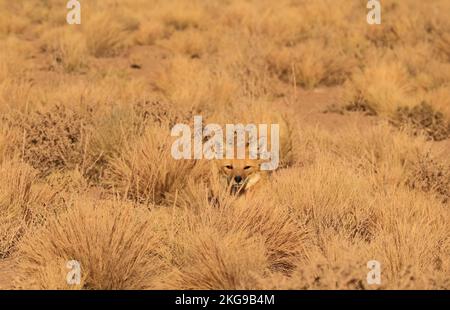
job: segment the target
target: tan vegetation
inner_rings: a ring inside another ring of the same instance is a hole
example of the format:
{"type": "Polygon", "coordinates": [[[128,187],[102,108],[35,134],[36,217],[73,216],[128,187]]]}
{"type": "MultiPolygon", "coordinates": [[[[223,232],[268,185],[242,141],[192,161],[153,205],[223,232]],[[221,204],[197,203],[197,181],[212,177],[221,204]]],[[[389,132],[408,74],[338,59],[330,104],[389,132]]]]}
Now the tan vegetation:
{"type": "Polygon", "coordinates": [[[450,289],[450,139],[450,1],[382,0],[382,25],[367,25],[365,1],[239,0],[125,0],[82,1],[82,25],[68,25],[65,20],[65,3],[56,0],[0,1],[0,274],[7,268],[13,279],[0,281],[0,288],[72,289],[450,289]],[[174,160],[170,153],[171,144],[170,129],[178,121],[191,125],[196,114],[201,114],[205,123],[234,123],[287,122],[282,131],[282,164],[252,196],[230,196],[221,185],[210,161],[174,160]],[[367,262],[374,259],[382,264],[382,285],[366,284],[367,262]],[[80,285],[67,285],[68,260],[79,260],[83,272],[80,285]]]}

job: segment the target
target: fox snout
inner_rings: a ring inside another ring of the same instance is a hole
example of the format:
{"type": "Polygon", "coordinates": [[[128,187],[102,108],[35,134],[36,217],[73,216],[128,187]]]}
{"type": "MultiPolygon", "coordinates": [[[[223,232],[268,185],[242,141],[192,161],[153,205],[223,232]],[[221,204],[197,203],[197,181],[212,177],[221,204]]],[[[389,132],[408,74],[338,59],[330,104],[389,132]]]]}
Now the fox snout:
{"type": "Polygon", "coordinates": [[[231,182],[231,187],[230,189],[232,193],[237,194],[235,193],[240,193],[245,190],[244,187],[245,187],[245,183],[247,178],[244,179],[242,176],[238,175],[237,175],[235,176],[234,176],[231,182]]]}
{"type": "Polygon", "coordinates": [[[244,190],[246,179],[239,175],[236,175],[228,181],[228,184],[230,184],[232,193],[236,193],[244,190]]]}
{"type": "Polygon", "coordinates": [[[240,176],[236,176],[232,178],[231,182],[229,182],[230,186],[230,190],[232,194],[242,194],[245,190],[246,183],[246,179],[244,179],[240,176]]]}

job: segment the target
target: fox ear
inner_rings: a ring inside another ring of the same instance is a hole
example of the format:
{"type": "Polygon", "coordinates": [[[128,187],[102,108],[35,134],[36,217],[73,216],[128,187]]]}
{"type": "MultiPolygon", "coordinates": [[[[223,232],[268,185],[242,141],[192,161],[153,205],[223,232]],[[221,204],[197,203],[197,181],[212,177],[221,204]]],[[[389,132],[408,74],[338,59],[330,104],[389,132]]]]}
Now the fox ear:
{"type": "Polygon", "coordinates": [[[263,159],[259,156],[257,160],[256,160],[259,166],[260,165],[264,163],[269,161],[271,159],[263,159]]]}
{"type": "Polygon", "coordinates": [[[256,162],[258,166],[259,166],[265,162],[265,160],[260,158],[256,159],[256,162]]]}

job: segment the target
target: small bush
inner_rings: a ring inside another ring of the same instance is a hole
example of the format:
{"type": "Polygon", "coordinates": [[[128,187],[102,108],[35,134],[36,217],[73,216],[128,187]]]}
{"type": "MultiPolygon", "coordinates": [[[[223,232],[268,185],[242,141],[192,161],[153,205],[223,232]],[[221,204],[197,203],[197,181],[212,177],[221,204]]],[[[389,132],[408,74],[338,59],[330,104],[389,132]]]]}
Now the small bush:
{"type": "Polygon", "coordinates": [[[77,200],[67,211],[48,218],[45,226],[26,236],[19,245],[19,260],[17,268],[17,276],[14,282],[15,288],[34,289],[71,289],[66,280],[68,270],[65,266],[68,261],[76,260],[81,264],[82,283],[74,288],[91,289],[148,289],[153,287],[154,281],[163,270],[163,264],[160,253],[161,245],[159,236],[152,231],[155,225],[147,211],[140,211],[129,205],[110,202],[98,202],[82,200],[77,200]]]}
{"type": "Polygon", "coordinates": [[[73,169],[78,167],[82,171],[88,173],[87,169],[90,167],[94,160],[87,152],[89,137],[88,124],[80,115],[64,106],[57,105],[45,112],[36,111],[26,115],[21,115],[18,119],[10,120],[13,126],[17,126],[24,131],[25,137],[22,148],[24,160],[44,175],[48,174],[52,171],[62,169],[73,169]]]}
{"type": "Polygon", "coordinates": [[[417,162],[411,163],[411,170],[405,183],[412,189],[418,189],[427,192],[431,192],[441,199],[444,204],[450,202],[450,166],[437,161],[427,156],[422,156],[417,162]]]}
{"type": "Polygon", "coordinates": [[[86,38],[86,43],[87,49],[92,56],[97,57],[110,57],[119,55],[124,49],[128,47],[132,41],[131,33],[139,28],[139,22],[133,18],[115,11],[107,14],[94,14],[88,21],[84,30],[86,38]]]}
{"type": "Polygon", "coordinates": [[[294,47],[286,47],[269,54],[268,59],[269,63],[278,76],[284,81],[292,84],[295,83],[308,89],[315,88],[319,86],[330,86],[342,84],[351,73],[355,64],[338,48],[326,46],[322,41],[315,41],[312,40],[299,43],[294,47]]]}
{"type": "Polygon", "coordinates": [[[195,164],[194,160],[177,160],[172,157],[171,152],[172,139],[167,124],[160,127],[158,124],[152,124],[147,129],[144,135],[140,138],[124,147],[122,153],[111,159],[108,167],[105,172],[103,183],[113,189],[118,191],[122,196],[144,203],[161,203],[169,193],[173,193],[185,183],[187,174],[194,168],[195,164]]]}
{"type": "Polygon", "coordinates": [[[176,258],[177,264],[177,268],[168,275],[164,285],[169,288],[174,289],[250,289],[255,287],[256,279],[264,274],[266,270],[266,262],[265,249],[261,241],[256,238],[251,239],[241,232],[219,232],[213,227],[204,227],[189,233],[179,239],[180,243],[180,248],[176,258]],[[242,253],[243,248],[248,249],[242,253]]]}
{"type": "Polygon", "coordinates": [[[440,141],[450,137],[450,122],[446,120],[443,114],[434,110],[432,106],[425,102],[411,108],[407,107],[400,107],[396,112],[393,119],[394,124],[399,127],[409,127],[416,133],[423,133],[430,138],[436,141],[440,141]]]}
{"type": "Polygon", "coordinates": [[[55,202],[55,191],[45,187],[39,187],[37,183],[37,171],[25,163],[15,160],[0,162],[0,173],[2,177],[0,184],[0,258],[8,257],[15,249],[17,243],[28,228],[43,221],[48,213],[52,212],[52,208],[47,207],[48,203],[55,202]]]}
{"type": "Polygon", "coordinates": [[[53,61],[53,65],[56,66],[61,65],[64,70],[69,73],[74,72],[82,72],[87,66],[87,60],[88,54],[85,41],[83,35],[78,32],[72,32],[62,29],[56,29],[44,34],[43,41],[41,48],[46,52],[52,53],[53,61]]]}

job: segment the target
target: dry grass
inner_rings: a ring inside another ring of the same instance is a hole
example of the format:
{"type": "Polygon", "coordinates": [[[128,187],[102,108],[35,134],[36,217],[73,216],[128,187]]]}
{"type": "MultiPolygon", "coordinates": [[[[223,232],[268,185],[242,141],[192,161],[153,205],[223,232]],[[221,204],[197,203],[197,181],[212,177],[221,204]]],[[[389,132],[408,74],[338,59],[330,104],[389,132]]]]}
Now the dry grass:
{"type": "Polygon", "coordinates": [[[52,53],[53,57],[53,66],[57,67],[60,66],[68,73],[80,71],[86,68],[87,64],[88,51],[82,34],[78,32],[72,31],[62,26],[61,28],[53,29],[45,33],[42,39],[42,45],[41,47],[44,52],[52,53]]]}
{"type": "Polygon", "coordinates": [[[0,164],[0,170],[4,179],[0,188],[0,207],[1,211],[0,222],[0,258],[8,257],[14,249],[18,241],[27,229],[43,221],[47,215],[58,207],[58,202],[56,198],[57,191],[49,186],[37,183],[37,171],[25,163],[16,160],[6,161],[0,164]]]}
{"type": "Polygon", "coordinates": [[[321,40],[310,40],[301,43],[294,47],[286,47],[280,50],[278,49],[268,55],[268,61],[283,81],[295,83],[306,88],[315,88],[320,85],[329,86],[340,84],[350,75],[355,64],[351,59],[346,58],[345,54],[334,47],[328,46],[321,40]]]}
{"type": "Polygon", "coordinates": [[[179,267],[169,274],[164,287],[170,289],[253,289],[256,284],[256,279],[260,274],[264,274],[267,264],[263,246],[260,240],[250,239],[240,233],[230,233],[220,234],[217,230],[212,227],[207,227],[188,234],[182,240],[178,255],[179,267]],[[236,255],[237,251],[239,253],[244,245],[248,250],[242,255],[236,255]]]}
{"type": "Polygon", "coordinates": [[[131,17],[115,11],[110,13],[97,13],[86,21],[85,28],[86,47],[90,54],[95,57],[110,57],[118,54],[129,45],[128,40],[130,33],[138,29],[139,23],[131,17]]]}
{"type": "Polygon", "coordinates": [[[86,162],[89,160],[86,150],[89,139],[89,134],[84,123],[82,118],[75,112],[70,110],[64,106],[56,106],[45,112],[36,112],[24,116],[18,115],[14,115],[15,119],[11,118],[9,122],[12,128],[18,127],[23,133],[23,139],[15,142],[22,145],[21,149],[23,158],[35,168],[46,174],[54,170],[65,168],[72,169],[79,167],[82,170],[88,172],[90,163],[86,162]]]}
{"type": "Polygon", "coordinates": [[[170,153],[172,140],[169,135],[169,127],[163,125],[163,128],[167,128],[167,132],[161,131],[161,127],[157,126],[152,126],[147,129],[142,138],[138,139],[133,145],[128,145],[123,149],[122,154],[115,158],[112,158],[106,172],[105,183],[123,195],[144,203],[159,203],[164,199],[167,194],[172,193],[181,188],[186,180],[186,176],[192,171],[195,165],[194,161],[174,160],[170,153]],[[142,163],[147,163],[143,166],[142,167],[142,163]]]}
{"type": "Polygon", "coordinates": [[[63,5],[59,0],[0,1],[0,210],[0,260],[13,260],[13,281],[0,287],[22,289],[449,289],[450,259],[450,165],[447,146],[450,133],[450,44],[449,1],[382,1],[382,25],[367,26],[365,4],[358,0],[268,1],[101,0],[82,2],[82,25],[66,25],[63,5]],[[230,196],[221,183],[214,162],[172,159],[170,128],[180,121],[192,127],[194,115],[201,114],[205,123],[279,123],[281,132],[281,165],[261,187],[248,196],[230,196]],[[367,262],[374,259],[382,264],[382,285],[376,286],[366,284],[367,262]],[[81,285],[68,286],[66,262],[73,259],[80,262],[82,270],[81,285]],[[321,113],[330,102],[340,114],[321,113]]]}
{"type": "Polygon", "coordinates": [[[31,185],[36,174],[30,166],[23,164],[4,162],[1,166],[1,172],[8,181],[9,182],[2,182],[1,195],[1,221],[0,254],[3,257],[7,256],[16,242],[21,233],[23,233],[24,222],[27,215],[29,202],[32,198],[30,196],[31,185]]]}
{"type": "Polygon", "coordinates": [[[129,205],[111,202],[100,203],[91,201],[87,201],[79,198],[67,211],[48,218],[44,227],[37,229],[33,235],[29,235],[22,241],[19,249],[20,257],[17,280],[14,285],[19,288],[50,289],[60,289],[69,288],[66,282],[65,275],[68,270],[64,268],[67,261],[74,259],[80,262],[84,276],[80,287],[88,289],[135,289],[152,288],[154,278],[163,271],[164,266],[161,256],[160,240],[157,234],[153,231],[151,218],[146,218],[147,210],[136,209],[129,205]]]}

